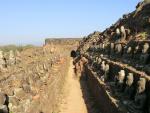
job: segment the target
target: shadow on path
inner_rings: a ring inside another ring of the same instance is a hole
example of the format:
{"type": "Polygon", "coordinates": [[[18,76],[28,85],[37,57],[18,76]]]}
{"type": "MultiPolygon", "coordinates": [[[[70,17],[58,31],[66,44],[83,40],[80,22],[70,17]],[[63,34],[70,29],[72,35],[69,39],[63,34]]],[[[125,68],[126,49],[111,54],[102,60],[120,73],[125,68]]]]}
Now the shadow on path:
{"type": "Polygon", "coordinates": [[[85,102],[88,112],[89,113],[101,113],[98,109],[98,105],[96,104],[95,99],[90,90],[88,87],[87,80],[84,74],[82,74],[80,78],[80,83],[83,96],[83,98],[85,102]]]}

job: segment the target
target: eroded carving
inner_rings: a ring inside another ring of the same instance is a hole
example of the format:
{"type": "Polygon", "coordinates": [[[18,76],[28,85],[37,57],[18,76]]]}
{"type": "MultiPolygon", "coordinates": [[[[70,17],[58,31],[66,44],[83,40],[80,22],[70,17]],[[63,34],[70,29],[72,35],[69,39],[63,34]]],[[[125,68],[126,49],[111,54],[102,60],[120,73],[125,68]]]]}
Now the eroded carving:
{"type": "Polygon", "coordinates": [[[128,103],[128,108],[131,113],[143,113],[144,107],[146,100],[146,95],[145,91],[146,83],[146,79],[144,78],[140,78],[140,79],[137,84],[137,89],[134,101],[128,103]]]}

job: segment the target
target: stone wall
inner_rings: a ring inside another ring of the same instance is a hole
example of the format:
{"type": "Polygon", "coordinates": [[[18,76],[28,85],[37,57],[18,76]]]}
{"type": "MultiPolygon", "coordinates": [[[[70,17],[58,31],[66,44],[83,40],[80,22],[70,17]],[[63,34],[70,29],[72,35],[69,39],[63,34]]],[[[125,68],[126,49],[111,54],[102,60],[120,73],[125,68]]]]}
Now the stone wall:
{"type": "Polygon", "coordinates": [[[82,38],[57,38],[55,39],[51,38],[47,38],[49,39],[45,39],[45,45],[50,44],[60,44],[65,45],[69,44],[69,45],[73,44],[74,46],[75,42],[77,45],[81,39],[82,38]]]}
{"type": "Polygon", "coordinates": [[[99,108],[102,113],[124,113],[120,111],[119,110],[115,102],[111,97],[107,91],[106,90],[105,84],[97,77],[97,73],[94,73],[88,66],[84,69],[86,69],[85,73],[86,72],[88,87],[89,85],[90,91],[91,91],[95,98],[96,103],[98,104],[99,108]]]}

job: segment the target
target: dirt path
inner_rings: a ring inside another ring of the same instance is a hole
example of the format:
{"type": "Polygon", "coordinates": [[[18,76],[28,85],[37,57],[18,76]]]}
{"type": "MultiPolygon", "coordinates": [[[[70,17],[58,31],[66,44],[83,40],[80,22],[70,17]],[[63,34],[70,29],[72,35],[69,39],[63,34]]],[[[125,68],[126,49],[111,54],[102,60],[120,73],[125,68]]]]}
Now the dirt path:
{"type": "Polygon", "coordinates": [[[71,60],[70,65],[67,78],[66,80],[65,89],[64,87],[65,93],[66,98],[65,98],[63,103],[62,104],[60,109],[60,113],[88,113],[87,111],[86,104],[84,102],[83,96],[79,80],[76,78],[75,77],[73,69],[73,65],[71,60]]]}

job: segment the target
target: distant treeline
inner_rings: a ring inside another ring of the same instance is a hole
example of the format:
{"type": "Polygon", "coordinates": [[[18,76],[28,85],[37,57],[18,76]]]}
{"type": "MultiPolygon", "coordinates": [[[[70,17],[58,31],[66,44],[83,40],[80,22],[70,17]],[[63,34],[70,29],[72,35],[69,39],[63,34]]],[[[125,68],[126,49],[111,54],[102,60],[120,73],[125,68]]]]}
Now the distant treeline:
{"type": "Polygon", "coordinates": [[[20,46],[14,45],[6,45],[4,46],[0,46],[0,50],[5,51],[3,52],[7,52],[11,50],[15,51],[16,50],[20,51],[20,52],[26,49],[36,47],[32,45],[26,45],[24,46],[20,45],[22,46],[18,45],[20,46]]]}

